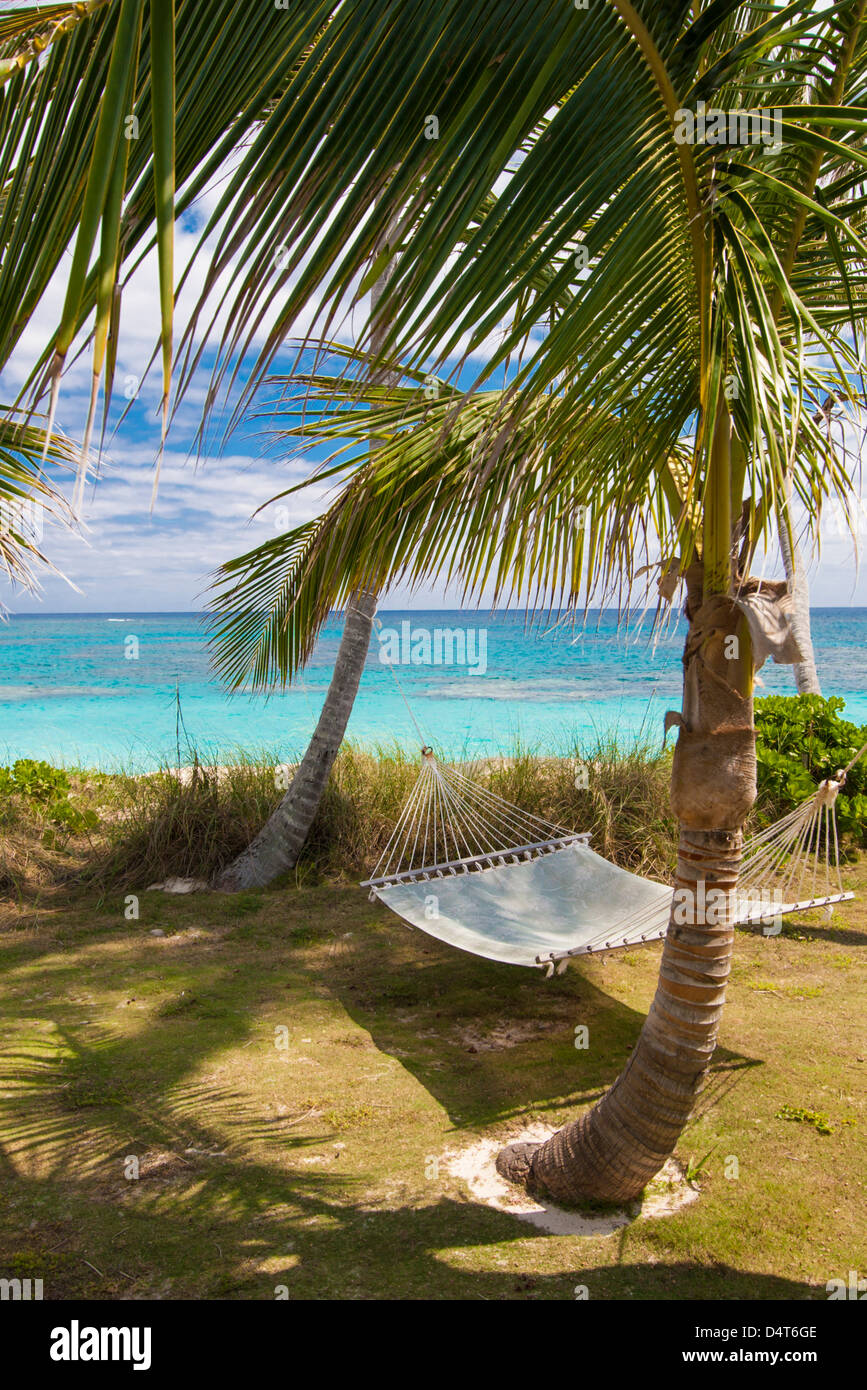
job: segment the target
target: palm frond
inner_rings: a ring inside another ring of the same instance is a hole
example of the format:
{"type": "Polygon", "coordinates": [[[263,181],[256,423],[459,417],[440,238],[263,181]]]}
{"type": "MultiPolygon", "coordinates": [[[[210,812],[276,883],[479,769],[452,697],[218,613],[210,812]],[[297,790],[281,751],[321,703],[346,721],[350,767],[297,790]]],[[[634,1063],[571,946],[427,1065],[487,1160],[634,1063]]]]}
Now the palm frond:
{"type": "Polygon", "coordinates": [[[42,548],[44,522],[69,526],[72,521],[70,509],[58,487],[42,468],[41,461],[46,456],[50,467],[71,471],[78,466],[79,452],[72,442],[55,432],[48,439],[44,429],[31,419],[18,415],[9,407],[0,405],[0,565],[8,580],[32,591],[38,587],[37,571],[42,567],[59,573],[42,548]]]}
{"type": "MultiPolygon", "coordinates": [[[[554,403],[551,395],[540,395],[530,416],[503,440],[498,431],[503,391],[479,392],[468,398],[447,383],[420,378],[412,385],[362,388],[369,401],[360,404],[346,378],[315,374],[292,384],[297,390],[298,424],[278,432],[279,442],[313,448],[327,441],[332,451],[311,476],[318,480],[346,478],[335,501],[322,516],[274,538],[221,568],[215,585],[213,647],[217,667],[233,688],[248,682],[259,688],[290,679],[307,660],[322,622],[360,586],[382,590],[399,578],[413,585],[432,579],[459,582],[468,601],[490,588],[494,602],[522,597],[532,608],[575,609],[584,593],[626,594],[640,561],[652,564],[660,548],[671,555],[679,543],[694,543],[685,498],[676,491],[688,474],[688,449],[673,450],[667,488],[661,483],[661,460],[646,455],[645,433],[637,416],[604,430],[609,463],[603,471],[585,458],[552,456],[545,442],[546,418],[554,403]],[[610,452],[615,437],[621,452],[610,452]]],[[[294,398],[282,394],[281,413],[292,416],[294,398]]],[[[305,485],[301,483],[272,500],[284,499],[305,485]]]]}

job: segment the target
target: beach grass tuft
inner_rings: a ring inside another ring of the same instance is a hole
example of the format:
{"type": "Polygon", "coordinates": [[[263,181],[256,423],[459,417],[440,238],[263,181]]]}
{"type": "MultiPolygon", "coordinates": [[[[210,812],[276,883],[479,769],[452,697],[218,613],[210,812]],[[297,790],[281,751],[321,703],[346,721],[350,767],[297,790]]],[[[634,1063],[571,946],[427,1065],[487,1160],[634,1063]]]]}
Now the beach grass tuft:
{"type": "MultiPolygon", "coordinates": [[[[291,783],[294,768],[266,749],[203,754],[190,743],[185,766],[167,764],[147,774],[53,767],[27,758],[0,770],[0,897],[27,898],[61,885],[66,893],[93,886],[102,892],[138,888],[173,877],[210,880],[246,847],[263,826],[291,783]]],[[[592,742],[564,731],[555,747],[512,740],[498,756],[472,757],[468,748],[452,765],[513,805],[567,830],[590,832],[593,847],[612,862],[648,878],[668,879],[676,862],[677,829],[668,804],[672,751],[641,737],[622,743],[615,734],[600,732],[592,742]]],[[[296,886],[355,881],[368,877],[386,845],[419,772],[419,756],[397,743],[368,750],[347,742],[340,750],[301,858],[290,878],[296,886]]],[[[822,778],[849,761],[867,732],[840,719],[839,700],[771,697],[756,703],[759,795],[747,831],[769,824],[803,801],[822,778]]],[[[855,766],[836,804],[845,857],[867,842],[867,762],[855,766]]]]}
{"type": "MultiPolygon", "coordinates": [[[[75,881],[107,892],[161,881],[171,877],[209,879],[246,847],[279,803],[293,770],[262,754],[235,757],[231,763],[205,765],[194,755],[191,767],[169,768],[142,776],[69,770],[64,811],[21,793],[3,797],[4,836],[0,860],[0,891],[14,896],[58,882],[70,887],[75,881]]],[[[460,763],[461,770],[502,797],[565,829],[589,831],[598,851],[635,872],[659,877],[672,869],[677,835],[668,807],[669,757],[639,745],[623,751],[609,738],[588,751],[550,758],[524,746],[507,756],[460,763]]],[[[396,746],[367,751],[346,743],[339,754],[293,881],[306,884],[361,879],[375,866],[419,772],[418,759],[396,746]]]]}

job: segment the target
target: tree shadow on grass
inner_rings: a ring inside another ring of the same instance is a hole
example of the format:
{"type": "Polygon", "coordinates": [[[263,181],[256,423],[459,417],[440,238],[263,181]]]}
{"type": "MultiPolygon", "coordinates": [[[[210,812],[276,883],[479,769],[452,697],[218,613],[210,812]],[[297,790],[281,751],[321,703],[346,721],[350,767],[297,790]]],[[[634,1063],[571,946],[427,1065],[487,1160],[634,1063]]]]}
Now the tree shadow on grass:
{"type": "Polygon", "coordinates": [[[508,1214],[446,1195],[422,1205],[356,1203],[337,1193],[331,1174],[304,1174],[290,1182],[265,1165],[231,1162],[218,1170],[144,1181],[115,1194],[108,1209],[106,1194],[86,1182],[67,1180],[62,1189],[63,1212],[46,1208],[44,1183],[18,1178],[11,1181],[6,1198],[22,1210],[40,1212],[40,1219],[0,1243],[0,1272],[4,1277],[43,1278],[46,1300],[93,1299],[356,1300],[574,1300],[585,1295],[591,1300],[796,1300],[822,1297],[814,1285],[701,1261],[626,1263],[608,1237],[593,1240],[553,1238],[508,1214]],[[547,1257],[555,1270],[539,1269],[547,1257]]]}
{"type": "Polygon", "coordinates": [[[768,939],[780,939],[797,940],[801,938],[820,943],[826,942],[838,945],[854,947],[867,945],[867,931],[853,927],[845,926],[835,918],[828,924],[817,924],[811,914],[811,918],[792,916],[784,919],[782,929],[775,938],[764,932],[759,924],[738,927],[737,931],[756,937],[762,937],[767,935],[768,939]]]}
{"type": "MultiPolygon", "coordinates": [[[[74,954],[56,953],[39,967],[39,995],[27,1000],[27,1013],[45,1026],[44,1057],[27,1059],[29,1098],[57,1093],[67,1103],[50,1120],[45,1109],[40,1120],[45,1136],[69,1121],[70,1111],[91,1109],[88,1118],[95,1127],[100,1091],[108,1090],[114,1111],[109,1121],[124,1120],[125,1132],[149,1134],[147,1116],[171,1096],[173,1112],[185,1114],[204,1104],[231,1109],[231,1097],[221,1098],[217,1086],[184,1099],[183,1088],[212,1054],[249,1045],[260,1032],[263,1006],[283,998],[287,982],[305,998],[328,993],[384,1054],[393,1056],[446,1111],[454,1125],[480,1128],[522,1119],[540,1110],[559,1124],[577,1107],[593,1102],[617,1076],[637,1040],[645,1015],[604,991],[576,964],[563,976],[545,980],[541,973],[485,961],[384,922],[362,910],[360,929],[348,934],[304,926],[305,946],[296,937],[277,941],[249,918],[222,936],[222,953],[202,956],[153,943],[116,929],[87,940],[97,949],[88,970],[74,954]],[[56,1021],[59,1015],[69,1016],[69,995],[117,988],[118,958],[114,945],[121,945],[122,972],[133,998],[158,973],[162,1001],[144,1029],[131,1035],[101,1035],[95,1027],[56,1021]],[[588,1029],[588,1047],[576,1048],[576,1027],[588,1029]]],[[[741,1073],[757,1061],[719,1048],[713,1075],[741,1073]]]]}
{"type": "MultiPolygon", "coordinates": [[[[263,1039],[262,1011],[290,985],[298,998],[332,997],[445,1108],[454,1125],[484,1127],[525,1117],[533,1107],[554,1114],[595,1098],[618,1072],[639,1032],[644,1015],[607,995],[578,970],[546,983],[532,973],[490,964],[355,917],[355,934],[311,929],[306,946],[278,940],[251,922],[223,936],[221,952],[202,955],[148,942],[121,929],[106,930],[41,962],[31,951],[15,984],[27,986],[8,1011],[7,1049],[2,1074],[3,1198],[10,1229],[0,1270],[53,1280],[56,1297],[271,1298],[281,1282],[294,1298],[570,1298],[579,1273],[536,1275],[468,1268],[482,1246],[503,1246],[492,1259],[506,1259],[512,1243],[548,1239],[510,1215],[446,1195],[414,1205],[378,1173],[354,1177],[300,1167],[323,1136],[294,1126],[298,1116],[267,1117],[261,1092],[245,1095],[203,1070],[208,1060],[263,1039]],[[160,1004],[130,1032],[88,1021],[90,991],[108,1010],[117,991],[118,963],[130,994],[115,1006],[133,1007],[137,991],[158,990],[160,1004]],[[484,1047],[502,1023],[531,1030],[513,1046],[484,1047]],[[143,1156],[140,1178],[128,1181],[123,1168],[129,1156],[143,1156]],[[575,1024],[590,1027],[590,1049],[574,1048],[575,1024]]],[[[617,1275],[600,1297],[697,1297],[685,1272],[670,1295],[617,1293],[617,1275]]],[[[755,1062],[723,1052],[724,1083],[755,1062]]]]}
{"type": "MultiPolygon", "coordinates": [[[[535,1110],[556,1114],[595,1101],[616,1078],[637,1040],[645,1015],[597,987],[576,964],[565,975],[547,980],[540,973],[491,962],[432,943],[422,944],[416,934],[395,940],[378,933],[374,950],[366,938],[346,946],[317,965],[317,976],[382,1052],[395,1056],[446,1111],[455,1125],[483,1127],[526,1116],[535,1110]],[[576,1047],[576,1027],[587,1027],[587,1047],[576,1047]]],[[[718,1047],[706,1100],[710,1105],[721,1082],[729,1089],[760,1060],[718,1047]]]]}

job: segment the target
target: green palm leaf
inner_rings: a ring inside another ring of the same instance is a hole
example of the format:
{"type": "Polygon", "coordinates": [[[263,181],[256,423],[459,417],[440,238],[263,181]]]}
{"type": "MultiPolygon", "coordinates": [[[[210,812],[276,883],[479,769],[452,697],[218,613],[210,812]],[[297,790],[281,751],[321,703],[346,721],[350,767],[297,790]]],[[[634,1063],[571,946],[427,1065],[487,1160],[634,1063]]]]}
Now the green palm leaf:
{"type": "Polygon", "coordinates": [[[32,591],[37,588],[37,568],[46,567],[58,573],[41,546],[44,521],[67,526],[72,520],[69,507],[56,485],[43,471],[40,461],[46,453],[50,465],[71,471],[77,467],[79,454],[72,442],[55,433],[49,438],[42,427],[18,415],[7,406],[0,406],[0,565],[8,580],[32,591]]]}

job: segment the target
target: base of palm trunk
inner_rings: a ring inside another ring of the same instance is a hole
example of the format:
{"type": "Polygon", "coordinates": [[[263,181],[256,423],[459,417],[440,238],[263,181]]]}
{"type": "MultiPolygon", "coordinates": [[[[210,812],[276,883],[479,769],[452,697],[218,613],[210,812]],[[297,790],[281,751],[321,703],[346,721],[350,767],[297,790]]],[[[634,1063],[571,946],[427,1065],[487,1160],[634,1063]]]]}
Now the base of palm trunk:
{"type": "Polygon", "coordinates": [[[508,1180],[562,1202],[577,1204],[590,1200],[621,1204],[637,1199],[673,1153],[706,1078],[714,1052],[735,935],[730,908],[737,882],[742,846],[741,830],[710,830],[681,829],[672,916],[664,943],[656,994],[638,1040],[622,1073],[595,1106],[542,1144],[520,1143],[504,1149],[495,1161],[499,1173],[508,1180]]]}
{"type": "Polygon", "coordinates": [[[524,1142],[511,1145],[501,1150],[496,1157],[496,1168],[502,1177],[513,1183],[524,1187],[529,1190],[533,1187],[532,1170],[533,1159],[541,1144],[524,1142]]]}
{"type": "Polygon", "coordinates": [[[590,1202],[624,1205],[640,1197],[647,1185],[663,1166],[671,1152],[630,1152],[628,1139],[605,1152],[595,1123],[589,1122],[591,1113],[574,1124],[564,1128],[544,1143],[518,1143],[506,1147],[497,1154],[496,1169],[502,1177],[531,1194],[578,1206],[590,1202]]]}

